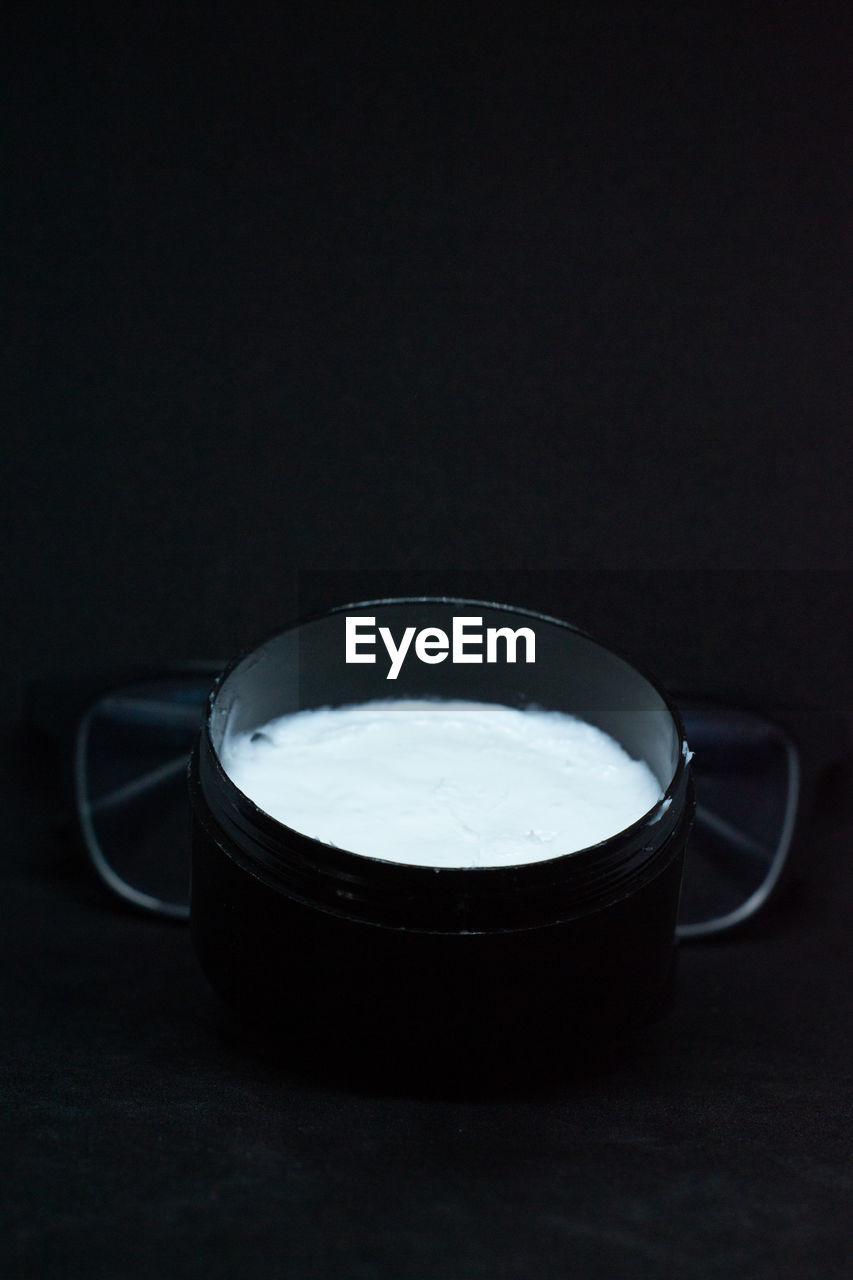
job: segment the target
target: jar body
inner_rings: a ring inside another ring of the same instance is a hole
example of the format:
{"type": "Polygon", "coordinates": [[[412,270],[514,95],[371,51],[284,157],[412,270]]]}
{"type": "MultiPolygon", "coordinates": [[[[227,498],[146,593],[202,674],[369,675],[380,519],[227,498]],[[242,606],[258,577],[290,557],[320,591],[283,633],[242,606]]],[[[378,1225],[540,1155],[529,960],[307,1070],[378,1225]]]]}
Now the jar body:
{"type": "Polygon", "coordinates": [[[192,940],[206,976],[228,1005],[248,1015],[260,1029],[289,1041],[298,1061],[337,1057],[377,1074],[418,1067],[463,1075],[487,1066],[494,1056],[503,1067],[539,1067],[550,1055],[554,1064],[577,1062],[591,1045],[621,1039],[667,1010],[672,994],[675,959],[674,935],[686,830],[673,833],[671,855],[655,876],[633,893],[579,917],[523,929],[477,933],[413,931],[373,924],[332,914],[287,896],[241,863],[239,853],[214,825],[199,803],[194,816],[192,940]]]}

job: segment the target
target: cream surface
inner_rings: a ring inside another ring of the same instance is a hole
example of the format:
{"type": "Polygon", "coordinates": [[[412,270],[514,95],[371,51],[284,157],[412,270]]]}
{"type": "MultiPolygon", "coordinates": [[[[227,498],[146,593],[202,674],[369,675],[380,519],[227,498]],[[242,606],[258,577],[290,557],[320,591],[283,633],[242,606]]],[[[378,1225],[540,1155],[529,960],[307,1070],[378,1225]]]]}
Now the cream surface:
{"type": "Polygon", "coordinates": [[[514,865],[545,860],[593,845],[628,827],[656,804],[663,793],[647,764],[633,760],[611,737],[586,722],[559,712],[466,701],[379,700],[345,707],[312,709],[277,719],[250,733],[227,736],[220,756],[226,773],[259,807],[296,830],[352,852],[412,865],[469,867],[514,865]]]}

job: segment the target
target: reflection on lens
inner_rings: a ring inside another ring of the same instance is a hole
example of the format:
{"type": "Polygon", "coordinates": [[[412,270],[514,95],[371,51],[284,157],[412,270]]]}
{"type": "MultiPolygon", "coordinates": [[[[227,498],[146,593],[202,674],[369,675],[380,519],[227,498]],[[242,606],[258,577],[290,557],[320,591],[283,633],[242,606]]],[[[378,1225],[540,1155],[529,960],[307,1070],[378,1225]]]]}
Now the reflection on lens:
{"type": "Polygon", "coordinates": [[[131,890],[185,910],[189,901],[190,842],[186,774],[188,757],[200,725],[210,680],[188,677],[150,681],[115,691],[100,699],[88,714],[82,751],[82,771],[85,781],[89,841],[97,847],[89,850],[102,876],[110,873],[131,890]]]}

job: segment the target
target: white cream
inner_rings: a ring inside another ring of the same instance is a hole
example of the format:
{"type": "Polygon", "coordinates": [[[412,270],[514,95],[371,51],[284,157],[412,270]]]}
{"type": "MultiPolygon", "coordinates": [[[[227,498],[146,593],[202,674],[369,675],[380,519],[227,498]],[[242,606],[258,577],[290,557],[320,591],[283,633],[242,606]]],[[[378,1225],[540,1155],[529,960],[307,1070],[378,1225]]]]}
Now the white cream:
{"type": "Polygon", "coordinates": [[[349,851],[403,863],[436,867],[506,866],[545,860],[593,845],[627,828],[662,799],[658,781],[645,763],[632,760],[611,737],[586,722],[559,712],[466,701],[378,700],[362,704],[305,711],[277,719],[250,733],[227,736],[220,756],[226,773],[259,807],[293,829],[349,851]]]}

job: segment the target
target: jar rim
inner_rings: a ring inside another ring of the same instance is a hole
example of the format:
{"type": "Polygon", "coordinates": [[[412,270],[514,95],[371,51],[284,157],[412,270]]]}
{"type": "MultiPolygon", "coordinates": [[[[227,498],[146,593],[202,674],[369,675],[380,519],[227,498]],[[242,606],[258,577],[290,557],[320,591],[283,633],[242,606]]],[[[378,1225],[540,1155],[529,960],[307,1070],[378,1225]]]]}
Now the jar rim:
{"type": "Polygon", "coordinates": [[[338,605],[298,617],[228,663],[211,689],[191,770],[196,799],[203,799],[237,859],[280,891],[332,913],[392,927],[461,932],[528,927],[585,913],[632,890],[633,885],[658,873],[674,854],[672,838],[692,815],[689,756],[680,712],[656,678],[619,649],[564,620],[522,607],[462,597],[423,595],[379,598],[338,605]],[[303,627],[357,609],[430,604],[482,608],[545,623],[580,637],[625,664],[658,695],[668,714],[679,745],[673,774],[660,799],[631,825],[586,848],[538,861],[507,866],[449,867],[401,863],[337,847],[293,829],[265,811],[240,790],[225,771],[214,743],[212,726],[218,698],[230,678],[274,641],[303,627]]]}

